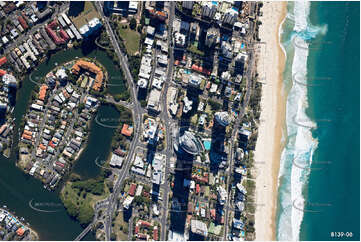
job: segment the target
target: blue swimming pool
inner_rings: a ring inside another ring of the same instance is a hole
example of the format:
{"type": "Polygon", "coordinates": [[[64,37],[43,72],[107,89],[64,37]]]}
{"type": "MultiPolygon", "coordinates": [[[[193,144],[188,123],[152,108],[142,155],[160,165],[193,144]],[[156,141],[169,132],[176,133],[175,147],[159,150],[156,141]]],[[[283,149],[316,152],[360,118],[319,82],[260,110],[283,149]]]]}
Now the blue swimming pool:
{"type": "Polygon", "coordinates": [[[204,140],[203,143],[206,150],[210,150],[211,146],[211,141],[209,140],[204,140]]]}
{"type": "Polygon", "coordinates": [[[191,71],[187,69],[186,70],[185,68],[184,73],[189,74],[191,74],[191,71]]]}

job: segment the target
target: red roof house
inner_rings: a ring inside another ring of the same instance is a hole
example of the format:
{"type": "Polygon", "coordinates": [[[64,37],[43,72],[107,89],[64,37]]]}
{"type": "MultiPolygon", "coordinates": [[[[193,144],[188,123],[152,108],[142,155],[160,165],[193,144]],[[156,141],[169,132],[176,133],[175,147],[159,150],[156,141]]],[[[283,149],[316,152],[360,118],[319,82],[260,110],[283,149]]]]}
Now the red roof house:
{"type": "Polygon", "coordinates": [[[122,134],[129,137],[131,136],[133,131],[133,127],[129,126],[128,124],[124,124],[122,128],[121,133],[122,134]]]}
{"type": "Polygon", "coordinates": [[[132,183],[129,190],[128,194],[131,196],[134,196],[137,185],[133,183],[132,183]]]}
{"type": "Polygon", "coordinates": [[[6,63],[7,62],[7,58],[5,56],[1,58],[0,59],[0,66],[6,63]]]}
{"type": "Polygon", "coordinates": [[[199,184],[196,184],[196,193],[198,194],[200,192],[200,188],[199,184]]]}

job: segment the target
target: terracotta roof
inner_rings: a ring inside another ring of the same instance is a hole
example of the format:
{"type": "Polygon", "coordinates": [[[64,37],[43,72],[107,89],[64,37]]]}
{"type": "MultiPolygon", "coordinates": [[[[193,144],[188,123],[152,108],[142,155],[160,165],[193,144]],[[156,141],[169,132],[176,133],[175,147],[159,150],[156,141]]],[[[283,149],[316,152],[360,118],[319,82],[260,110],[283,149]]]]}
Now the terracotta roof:
{"type": "Polygon", "coordinates": [[[122,128],[121,133],[122,134],[129,137],[131,136],[133,131],[133,127],[131,127],[127,124],[124,124],[122,128]]]}
{"type": "Polygon", "coordinates": [[[22,16],[20,16],[19,15],[18,20],[20,23],[23,29],[25,30],[29,27],[28,26],[26,22],[22,16]]]}
{"type": "Polygon", "coordinates": [[[32,136],[25,134],[23,134],[22,137],[24,139],[31,140],[32,138],[32,136]]]}
{"type": "Polygon", "coordinates": [[[51,146],[53,148],[55,148],[56,147],[54,143],[52,141],[48,141],[50,142],[48,143],[50,147],[51,146]]]}
{"type": "Polygon", "coordinates": [[[210,209],[210,213],[213,220],[214,219],[216,218],[216,210],[214,209],[210,209]]]}
{"type": "Polygon", "coordinates": [[[150,227],[151,225],[152,224],[148,222],[143,220],[140,220],[141,226],[150,227]]]}
{"type": "Polygon", "coordinates": [[[48,86],[46,85],[42,85],[39,92],[39,100],[40,100],[44,101],[46,94],[46,90],[47,92],[48,86]]]}
{"type": "Polygon", "coordinates": [[[82,60],[78,60],[74,65],[72,68],[73,73],[78,74],[81,68],[84,69],[85,69],[96,74],[96,78],[95,79],[92,87],[95,91],[99,91],[102,85],[104,75],[100,67],[99,67],[93,63],[82,60]]]}
{"type": "Polygon", "coordinates": [[[158,238],[158,228],[155,228],[153,231],[153,240],[156,240],[157,242],[158,238]]]}
{"type": "Polygon", "coordinates": [[[19,230],[18,228],[16,232],[18,236],[23,236],[25,232],[23,228],[19,228],[19,230]]]}
{"type": "Polygon", "coordinates": [[[198,66],[195,64],[192,65],[192,70],[194,70],[200,72],[204,74],[208,75],[212,74],[210,73],[212,72],[200,66],[198,66]]]}
{"type": "Polygon", "coordinates": [[[132,183],[130,187],[130,189],[128,193],[130,196],[134,196],[137,185],[133,183],[132,183]]]}
{"type": "Polygon", "coordinates": [[[1,59],[0,57],[0,66],[6,63],[7,61],[7,59],[4,55],[1,59]]]}
{"type": "Polygon", "coordinates": [[[24,134],[32,136],[32,132],[28,130],[24,130],[23,134],[24,132],[24,134]]]}

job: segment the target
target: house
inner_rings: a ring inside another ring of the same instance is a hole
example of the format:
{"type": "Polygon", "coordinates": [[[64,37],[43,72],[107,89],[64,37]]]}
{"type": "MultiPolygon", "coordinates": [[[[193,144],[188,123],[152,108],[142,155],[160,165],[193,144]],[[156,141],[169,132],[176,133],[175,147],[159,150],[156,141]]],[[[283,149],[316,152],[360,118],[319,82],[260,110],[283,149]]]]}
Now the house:
{"type": "Polygon", "coordinates": [[[128,137],[131,137],[133,132],[133,127],[128,125],[129,124],[124,124],[122,128],[121,133],[122,134],[128,137]]]}
{"type": "Polygon", "coordinates": [[[1,59],[0,57],[0,66],[1,66],[7,62],[7,59],[4,55],[1,59]]]}
{"type": "Polygon", "coordinates": [[[118,154],[112,153],[110,162],[110,166],[115,167],[121,168],[124,158],[125,157],[123,157],[116,155],[118,154]]]}
{"type": "Polygon", "coordinates": [[[136,184],[132,183],[130,186],[129,192],[128,193],[129,195],[134,197],[137,186],[136,184]]]}
{"type": "Polygon", "coordinates": [[[129,208],[131,204],[134,199],[135,198],[131,196],[127,196],[123,203],[123,207],[126,209],[130,209],[129,208]]]}

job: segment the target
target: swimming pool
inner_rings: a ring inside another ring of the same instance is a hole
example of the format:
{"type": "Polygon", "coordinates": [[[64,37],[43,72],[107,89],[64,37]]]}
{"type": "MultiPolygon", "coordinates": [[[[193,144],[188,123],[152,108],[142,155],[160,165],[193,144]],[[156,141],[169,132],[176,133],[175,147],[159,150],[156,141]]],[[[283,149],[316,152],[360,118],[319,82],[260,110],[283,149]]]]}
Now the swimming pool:
{"type": "Polygon", "coordinates": [[[203,143],[206,150],[210,150],[211,146],[211,141],[209,140],[204,140],[203,143]]]}

